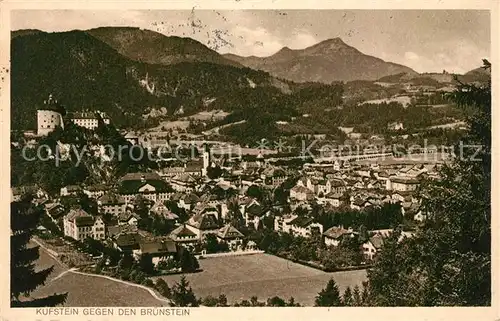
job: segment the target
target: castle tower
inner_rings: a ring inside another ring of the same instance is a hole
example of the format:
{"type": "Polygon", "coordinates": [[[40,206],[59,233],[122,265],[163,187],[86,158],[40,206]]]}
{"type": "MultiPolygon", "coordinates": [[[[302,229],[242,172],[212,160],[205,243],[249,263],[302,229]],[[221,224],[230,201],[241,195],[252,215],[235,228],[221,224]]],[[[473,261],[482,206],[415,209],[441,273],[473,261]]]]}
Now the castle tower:
{"type": "Polygon", "coordinates": [[[207,171],[210,165],[210,152],[209,148],[207,144],[204,144],[202,157],[203,159],[203,165],[202,172],[202,176],[206,176],[207,175],[207,171]]]}
{"type": "Polygon", "coordinates": [[[64,128],[64,125],[61,112],[57,100],[53,98],[52,94],[50,94],[48,100],[44,100],[44,106],[37,110],[37,136],[45,136],[56,129],[58,127],[64,128]]]}

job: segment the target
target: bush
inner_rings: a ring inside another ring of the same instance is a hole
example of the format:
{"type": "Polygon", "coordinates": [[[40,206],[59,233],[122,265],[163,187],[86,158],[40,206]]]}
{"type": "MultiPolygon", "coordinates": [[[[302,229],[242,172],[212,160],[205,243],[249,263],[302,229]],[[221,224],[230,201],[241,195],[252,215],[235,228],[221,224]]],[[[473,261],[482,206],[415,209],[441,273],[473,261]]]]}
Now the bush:
{"type": "Polygon", "coordinates": [[[151,279],[147,278],[142,282],[144,283],[141,283],[145,286],[152,288],[156,287],[155,286],[154,282],[151,279]]]}
{"type": "Polygon", "coordinates": [[[120,277],[122,280],[129,281],[130,279],[130,272],[126,270],[123,270],[121,273],[120,277]]]}

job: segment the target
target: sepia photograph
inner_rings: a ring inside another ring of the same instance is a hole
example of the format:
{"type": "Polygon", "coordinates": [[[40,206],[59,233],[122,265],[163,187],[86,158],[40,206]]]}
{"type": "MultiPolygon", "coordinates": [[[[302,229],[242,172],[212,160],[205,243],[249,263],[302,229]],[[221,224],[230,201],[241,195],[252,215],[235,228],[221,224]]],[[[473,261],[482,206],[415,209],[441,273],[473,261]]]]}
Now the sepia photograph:
{"type": "Polygon", "coordinates": [[[10,308],[35,308],[40,316],[86,313],[113,316],[112,308],[141,307],[141,315],[189,315],[189,309],[163,310],[158,308],[231,307],[486,307],[492,306],[491,125],[491,68],[497,68],[492,51],[491,10],[370,9],[193,9],[136,9],[19,9],[10,11],[10,67],[2,69],[2,77],[10,78],[10,119],[3,121],[10,130],[10,217],[10,271],[10,308]]]}

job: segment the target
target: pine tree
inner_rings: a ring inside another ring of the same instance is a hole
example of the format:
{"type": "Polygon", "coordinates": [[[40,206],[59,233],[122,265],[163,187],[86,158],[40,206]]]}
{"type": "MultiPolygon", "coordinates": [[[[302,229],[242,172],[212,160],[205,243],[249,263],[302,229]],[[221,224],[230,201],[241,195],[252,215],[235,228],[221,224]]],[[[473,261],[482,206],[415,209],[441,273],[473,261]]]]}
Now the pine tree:
{"type": "Polygon", "coordinates": [[[196,257],[185,248],[181,247],[179,254],[178,254],[180,258],[179,259],[181,268],[183,272],[195,272],[199,267],[199,263],[196,257]]]}
{"type": "Polygon", "coordinates": [[[342,302],[344,306],[353,306],[354,304],[353,294],[350,287],[348,286],[344,292],[342,299],[342,302]]]}
{"type": "Polygon", "coordinates": [[[122,258],[120,259],[118,263],[119,269],[123,271],[126,270],[130,270],[132,267],[135,261],[131,253],[129,252],[123,252],[122,258]]]}
{"type": "Polygon", "coordinates": [[[363,290],[361,296],[362,307],[363,306],[370,306],[369,292],[368,288],[368,284],[366,283],[364,283],[363,286],[363,290]]]}
{"type": "Polygon", "coordinates": [[[341,306],[341,302],[340,293],[338,287],[333,279],[330,279],[327,284],[326,288],[322,289],[318,294],[316,297],[315,302],[315,306],[341,306]]]}
{"type": "Polygon", "coordinates": [[[31,203],[31,197],[27,196],[17,202],[11,203],[11,235],[10,239],[11,249],[11,280],[10,284],[11,290],[11,307],[43,307],[56,306],[64,303],[67,297],[67,293],[61,294],[55,294],[47,297],[31,299],[25,298],[31,294],[37,288],[45,284],[47,277],[53,272],[53,266],[49,268],[35,272],[35,262],[39,257],[39,246],[29,247],[28,244],[38,225],[43,212],[31,203]]]}
{"type": "Polygon", "coordinates": [[[354,288],[353,293],[353,306],[357,306],[358,307],[362,306],[362,300],[360,290],[358,285],[357,284],[354,288]]]}
{"type": "Polygon", "coordinates": [[[142,271],[147,274],[152,274],[154,271],[154,265],[152,261],[152,257],[151,254],[146,253],[141,255],[139,264],[142,271]]]}
{"type": "Polygon", "coordinates": [[[188,306],[194,307],[198,306],[198,301],[189,284],[189,283],[185,277],[186,276],[182,276],[179,282],[174,285],[171,292],[172,292],[171,298],[175,306],[189,307],[188,306]]]}
{"type": "Polygon", "coordinates": [[[171,290],[168,285],[166,281],[161,278],[158,278],[155,285],[156,290],[163,296],[167,298],[170,298],[171,294],[171,290]]]}

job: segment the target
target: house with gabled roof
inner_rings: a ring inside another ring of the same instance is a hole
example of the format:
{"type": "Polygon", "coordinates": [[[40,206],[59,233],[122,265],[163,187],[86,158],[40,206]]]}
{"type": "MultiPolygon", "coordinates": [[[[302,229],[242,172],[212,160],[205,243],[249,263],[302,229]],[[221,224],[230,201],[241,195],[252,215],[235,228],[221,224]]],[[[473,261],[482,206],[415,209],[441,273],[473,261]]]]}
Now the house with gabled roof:
{"type": "Polygon", "coordinates": [[[304,201],[312,200],[314,197],[314,193],[309,189],[301,185],[295,185],[290,191],[290,198],[291,200],[304,201]]]}
{"type": "Polygon", "coordinates": [[[139,244],[142,240],[142,236],[138,232],[130,231],[119,232],[119,233],[113,237],[113,246],[117,249],[122,252],[127,252],[131,253],[139,249],[139,244]]]}
{"type": "Polygon", "coordinates": [[[178,215],[174,213],[165,205],[163,201],[157,201],[149,210],[150,215],[157,215],[162,217],[169,221],[171,221],[175,223],[179,219],[178,215]]]}
{"type": "Polygon", "coordinates": [[[58,224],[64,216],[65,212],[64,208],[60,203],[56,202],[52,203],[46,203],[44,204],[45,212],[50,219],[55,223],[58,224]]]}
{"type": "Polygon", "coordinates": [[[200,240],[204,239],[205,235],[210,234],[216,234],[220,227],[217,216],[212,213],[205,213],[201,212],[196,214],[189,219],[186,223],[186,227],[195,233],[200,240]]]}
{"type": "Polygon", "coordinates": [[[100,212],[104,213],[108,213],[113,215],[118,216],[125,212],[126,208],[126,203],[124,198],[119,195],[109,192],[98,198],[97,202],[98,206],[100,212]]]}
{"type": "Polygon", "coordinates": [[[294,219],[288,223],[290,227],[290,232],[295,235],[300,235],[300,236],[308,238],[315,234],[320,235],[323,233],[323,226],[319,223],[315,222],[314,218],[306,216],[299,216],[294,219]]]}
{"type": "Polygon", "coordinates": [[[226,242],[229,246],[231,249],[236,250],[242,244],[242,240],[244,237],[243,233],[242,233],[233,226],[230,224],[226,224],[225,226],[220,229],[216,235],[218,240],[222,242],[226,242]]]}
{"type": "Polygon", "coordinates": [[[183,173],[175,176],[170,180],[170,183],[172,187],[175,191],[184,192],[190,192],[195,190],[197,180],[191,175],[187,173],[183,173]]]}
{"type": "Polygon", "coordinates": [[[200,197],[196,195],[197,194],[190,192],[192,193],[190,193],[179,198],[178,205],[181,208],[183,208],[187,210],[192,210],[195,206],[201,202],[200,197]]]}
{"type": "Polygon", "coordinates": [[[129,203],[139,195],[151,201],[156,202],[157,200],[164,201],[168,199],[174,192],[171,186],[156,173],[128,173],[119,180],[118,187],[118,194],[123,197],[126,203],[129,203]]]}
{"type": "Polygon", "coordinates": [[[95,217],[89,214],[81,208],[76,208],[71,210],[70,210],[68,214],[64,217],[63,221],[64,231],[64,235],[72,238],[78,241],[83,240],[88,237],[96,239],[101,240],[105,238],[105,223],[99,215],[95,217]]]}
{"type": "Polygon", "coordinates": [[[363,252],[363,256],[368,260],[373,260],[377,254],[381,251],[384,243],[384,236],[381,234],[376,234],[368,239],[362,246],[363,252]]]}
{"type": "Polygon", "coordinates": [[[335,207],[340,207],[341,203],[342,205],[342,200],[343,194],[341,193],[332,192],[324,196],[323,201],[335,207]]]}
{"type": "Polygon", "coordinates": [[[246,208],[245,212],[243,214],[245,221],[246,226],[252,226],[257,230],[259,226],[260,221],[264,216],[269,215],[270,211],[270,209],[259,204],[258,204],[253,203],[255,204],[253,204],[246,208]]]}
{"type": "Polygon", "coordinates": [[[326,184],[327,193],[335,193],[340,194],[344,193],[347,189],[347,187],[346,183],[342,180],[338,179],[329,179],[326,184]]]}
{"type": "Polygon", "coordinates": [[[403,192],[412,191],[416,190],[419,184],[419,183],[418,179],[413,178],[409,177],[404,177],[392,176],[387,180],[386,185],[386,189],[388,190],[401,191],[403,192]]]}
{"type": "Polygon", "coordinates": [[[323,241],[326,246],[338,246],[342,241],[345,237],[355,237],[358,233],[353,231],[351,228],[347,229],[345,229],[341,226],[336,226],[330,228],[323,233],[323,241]]]}
{"type": "Polygon", "coordinates": [[[198,234],[194,232],[184,224],[183,224],[173,230],[169,235],[169,237],[177,243],[181,244],[192,245],[200,241],[198,234]]]}
{"type": "Polygon", "coordinates": [[[151,256],[152,262],[155,266],[161,261],[174,256],[177,254],[177,246],[175,241],[169,238],[163,237],[156,237],[152,238],[143,238],[139,241],[139,245],[138,249],[134,250],[133,253],[134,257],[138,260],[140,259],[141,255],[147,254],[151,256]]]}
{"type": "Polygon", "coordinates": [[[118,224],[121,225],[126,225],[124,224],[133,225],[137,225],[138,221],[140,218],[141,217],[137,214],[130,212],[124,212],[118,215],[118,224]]]}
{"type": "Polygon", "coordinates": [[[274,230],[278,232],[281,232],[290,233],[291,228],[289,223],[299,216],[292,214],[286,214],[279,216],[275,216],[274,223],[274,230]]]}

